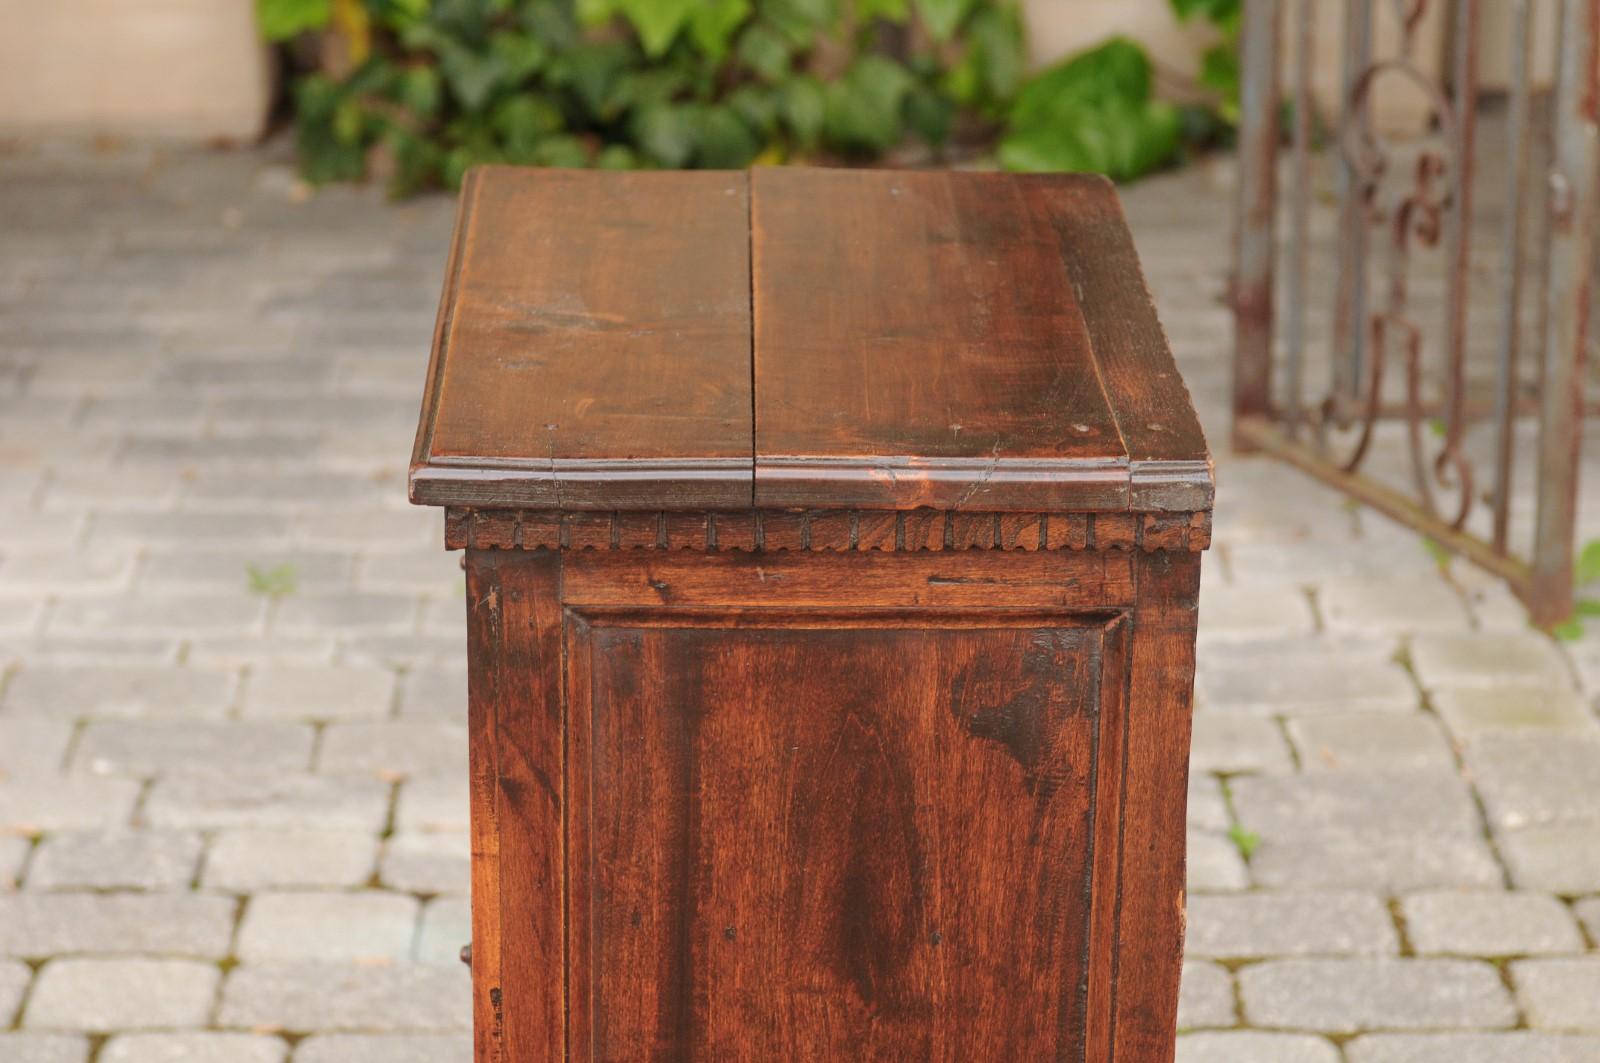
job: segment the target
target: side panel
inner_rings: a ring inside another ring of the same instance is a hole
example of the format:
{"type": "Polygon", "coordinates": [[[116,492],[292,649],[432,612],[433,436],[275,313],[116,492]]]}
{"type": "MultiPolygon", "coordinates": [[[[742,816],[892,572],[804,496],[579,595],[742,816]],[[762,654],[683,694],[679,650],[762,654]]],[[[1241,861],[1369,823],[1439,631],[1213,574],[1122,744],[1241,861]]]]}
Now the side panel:
{"type": "Polygon", "coordinates": [[[573,862],[573,1047],[593,1060],[864,1060],[1083,1059],[1089,1026],[1091,925],[1108,928],[1112,885],[1093,891],[1097,763],[1106,708],[1120,716],[1124,624],[1061,617],[915,616],[877,621],[820,613],[694,619],[657,615],[568,615],[573,862]]]}
{"type": "Polygon", "coordinates": [[[1190,747],[1200,553],[1158,552],[1141,556],[1136,571],[1137,598],[1128,682],[1128,715],[1124,792],[1120,826],[1123,838],[1115,979],[1115,1060],[1119,1063],[1167,1063],[1174,1058],[1179,986],[1186,921],[1185,859],[1187,780],[1190,747]]]}
{"type": "Polygon", "coordinates": [[[563,742],[559,556],[552,554],[469,551],[467,559],[470,769],[473,863],[472,877],[474,1020],[479,1063],[514,1063],[566,1058],[563,972],[565,966],[563,742]]]}

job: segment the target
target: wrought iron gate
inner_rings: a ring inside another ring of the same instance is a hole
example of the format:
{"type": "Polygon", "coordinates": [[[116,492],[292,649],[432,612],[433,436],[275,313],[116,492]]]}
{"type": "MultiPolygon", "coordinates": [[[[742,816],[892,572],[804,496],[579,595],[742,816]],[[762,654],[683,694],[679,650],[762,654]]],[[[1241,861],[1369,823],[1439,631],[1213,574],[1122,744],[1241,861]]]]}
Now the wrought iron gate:
{"type": "Polygon", "coordinates": [[[1510,72],[1504,93],[1485,92],[1479,66],[1491,0],[1245,0],[1238,224],[1233,294],[1236,323],[1235,446],[1280,456],[1507,579],[1539,623],[1556,623],[1571,612],[1580,437],[1584,412],[1597,407],[1588,370],[1600,186],[1600,0],[1509,0],[1510,72]],[[1335,105],[1325,128],[1318,122],[1315,58],[1331,16],[1341,25],[1335,105]],[[1416,122],[1385,121],[1376,109],[1401,93],[1418,101],[1416,122]],[[1533,59],[1541,50],[1553,55],[1550,92],[1541,91],[1533,59]]]}

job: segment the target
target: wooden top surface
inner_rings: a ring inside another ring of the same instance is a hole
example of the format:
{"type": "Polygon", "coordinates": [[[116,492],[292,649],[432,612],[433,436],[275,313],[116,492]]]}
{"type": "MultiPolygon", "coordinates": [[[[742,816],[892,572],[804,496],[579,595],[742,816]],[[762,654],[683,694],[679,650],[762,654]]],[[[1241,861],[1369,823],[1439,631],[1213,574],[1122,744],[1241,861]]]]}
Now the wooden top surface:
{"type": "Polygon", "coordinates": [[[466,186],[412,473],[412,499],[428,504],[566,509],[845,508],[1097,511],[1209,509],[1212,479],[1205,443],[1153,310],[1114,191],[1099,177],[771,168],[739,173],[614,174],[494,168],[475,171],[466,186]]]}

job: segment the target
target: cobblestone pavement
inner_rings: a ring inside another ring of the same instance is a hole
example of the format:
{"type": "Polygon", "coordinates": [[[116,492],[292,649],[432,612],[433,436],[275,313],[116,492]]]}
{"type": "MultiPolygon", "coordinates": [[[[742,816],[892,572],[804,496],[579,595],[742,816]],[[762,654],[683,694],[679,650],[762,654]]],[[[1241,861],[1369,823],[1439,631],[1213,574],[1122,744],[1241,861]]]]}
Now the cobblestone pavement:
{"type": "MultiPolygon", "coordinates": [[[[455,953],[468,936],[462,576],[442,547],[440,514],[406,506],[403,482],[452,208],[442,198],[394,206],[370,190],[298,191],[280,145],[245,154],[15,153],[0,158],[0,973],[0,1059],[10,1063],[364,1063],[449,1063],[468,1059],[468,978],[455,953]]],[[[1131,188],[1129,211],[1175,346],[1219,453],[1217,544],[1205,570],[1191,810],[1191,916],[1182,1014],[1184,1063],[1576,1063],[1600,1060],[1600,745],[1592,697],[1600,686],[1600,636],[1561,646],[1534,634],[1502,588],[1461,564],[1443,571],[1416,538],[1276,465],[1225,454],[1228,318],[1220,303],[1229,213],[1228,168],[1218,163],[1131,188]]]]}

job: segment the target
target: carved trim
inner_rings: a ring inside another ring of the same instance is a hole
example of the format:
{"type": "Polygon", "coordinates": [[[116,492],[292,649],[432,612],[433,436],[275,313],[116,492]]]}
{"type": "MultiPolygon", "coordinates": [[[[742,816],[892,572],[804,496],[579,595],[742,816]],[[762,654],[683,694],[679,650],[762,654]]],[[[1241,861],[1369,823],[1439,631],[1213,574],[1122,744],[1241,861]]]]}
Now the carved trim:
{"type": "Polygon", "coordinates": [[[639,511],[589,512],[482,510],[453,507],[446,510],[446,549],[625,549],[781,551],[931,551],[981,549],[1037,551],[1042,550],[1141,549],[1147,551],[1200,551],[1211,545],[1210,511],[1146,513],[1053,513],[970,512],[923,509],[900,511],[852,510],[781,511],[775,510],[664,512],[639,511]]]}

